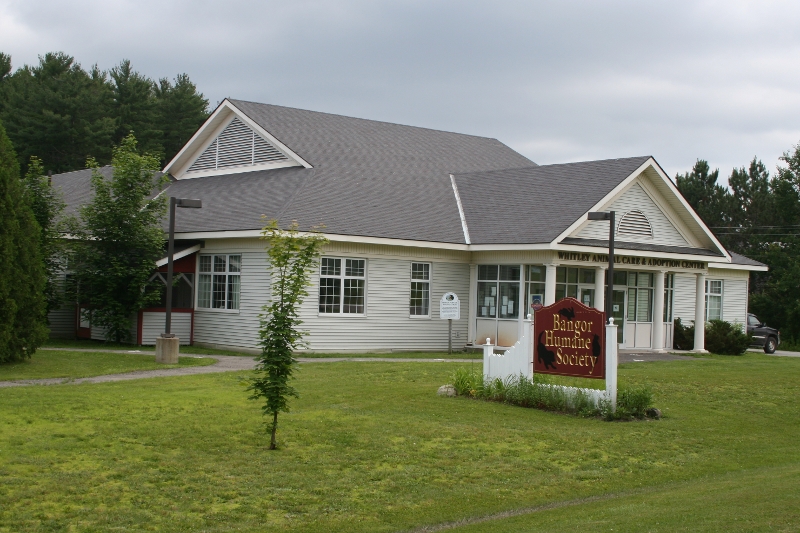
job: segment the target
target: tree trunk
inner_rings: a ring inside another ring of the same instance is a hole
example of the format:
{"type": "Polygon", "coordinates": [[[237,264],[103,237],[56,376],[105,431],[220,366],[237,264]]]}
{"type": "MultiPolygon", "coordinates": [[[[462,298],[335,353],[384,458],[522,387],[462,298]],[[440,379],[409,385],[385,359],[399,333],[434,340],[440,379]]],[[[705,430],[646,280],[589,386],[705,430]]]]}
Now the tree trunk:
{"type": "Polygon", "coordinates": [[[276,442],[276,435],[278,415],[278,411],[273,412],[273,421],[271,431],[271,442],[269,448],[271,450],[277,449],[276,442]]]}

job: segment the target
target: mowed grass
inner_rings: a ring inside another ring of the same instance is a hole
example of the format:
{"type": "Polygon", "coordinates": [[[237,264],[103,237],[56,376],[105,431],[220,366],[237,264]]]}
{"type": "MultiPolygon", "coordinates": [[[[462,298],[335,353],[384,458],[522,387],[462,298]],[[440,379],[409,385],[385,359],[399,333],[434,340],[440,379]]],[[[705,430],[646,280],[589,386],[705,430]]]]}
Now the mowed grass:
{"type": "Polygon", "coordinates": [[[23,361],[0,365],[0,381],[49,378],[79,378],[135,371],[207,365],[213,364],[217,361],[211,358],[179,357],[179,362],[175,365],[156,363],[154,354],[132,353],[121,352],[117,353],[38,350],[31,358],[23,361]]]}
{"type": "Polygon", "coordinates": [[[436,390],[459,364],[352,362],[301,365],[296,384],[301,396],[280,419],[279,451],[269,452],[257,403],[249,401],[240,380],[248,373],[229,373],[86,385],[0,389],[0,531],[389,531],[407,531],[450,523],[458,531],[676,531],[794,531],[800,527],[795,499],[800,492],[800,360],[748,354],[741,357],[712,357],[688,361],[622,364],[619,380],[631,384],[649,383],[665,416],[661,421],[612,423],[460,398],[437,397],[436,390]]]}

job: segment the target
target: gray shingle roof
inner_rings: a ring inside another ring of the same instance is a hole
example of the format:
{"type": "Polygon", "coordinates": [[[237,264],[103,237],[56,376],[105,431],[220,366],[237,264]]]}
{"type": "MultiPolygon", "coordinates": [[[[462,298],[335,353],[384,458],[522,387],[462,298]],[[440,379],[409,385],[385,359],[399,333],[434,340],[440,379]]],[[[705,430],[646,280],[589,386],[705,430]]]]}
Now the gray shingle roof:
{"type": "Polygon", "coordinates": [[[732,251],[728,251],[731,256],[732,262],[734,264],[746,265],[751,266],[757,266],[766,267],[767,265],[758,261],[752,259],[745,256],[732,251]]]}
{"type": "Polygon", "coordinates": [[[547,165],[494,171],[459,174],[455,176],[471,239],[473,244],[503,244],[548,243],[554,239],[647,160],[648,156],[565,164],[547,165]]]}
{"type": "Polygon", "coordinates": [[[310,164],[312,169],[292,168],[178,181],[173,187],[178,194],[204,199],[204,209],[182,215],[178,225],[179,231],[253,229],[262,227],[261,214],[278,218],[282,225],[297,219],[302,228],[324,224],[328,233],[453,243],[465,243],[459,215],[449,178],[450,173],[536,165],[531,161],[494,139],[236,100],[230,100],[236,107],[310,164]]]}

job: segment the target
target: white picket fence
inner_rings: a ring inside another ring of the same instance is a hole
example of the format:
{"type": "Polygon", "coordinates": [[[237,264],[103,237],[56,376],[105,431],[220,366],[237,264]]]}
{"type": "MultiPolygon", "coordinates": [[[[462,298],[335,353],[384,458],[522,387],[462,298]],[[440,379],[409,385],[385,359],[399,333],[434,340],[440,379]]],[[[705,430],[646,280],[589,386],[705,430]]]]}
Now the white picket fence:
{"type": "MultiPolygon", "coordinates": [[[[484,379],[499,379],[504,381],[511,376],[518,377],[520,374],[533,381],[533,325],[529,314],[527,319],[523,321],[523,335],[512,347],[502,352],[495,352],[495,346],[491,344],[488,338],[483,346],[483,371],[484,379]]],[[[575,397],[579,392],[589,398],[597,405],[603,400],[609,399],[613,406],[616,407],[616,369],[617,363],[616,336],[616,326],[607,326],[607,338],[612,339],[606,346],[607,369],[606,390],[581,388],[558,385],[545,385],[563,390],[569,398],[575,397]]]]}

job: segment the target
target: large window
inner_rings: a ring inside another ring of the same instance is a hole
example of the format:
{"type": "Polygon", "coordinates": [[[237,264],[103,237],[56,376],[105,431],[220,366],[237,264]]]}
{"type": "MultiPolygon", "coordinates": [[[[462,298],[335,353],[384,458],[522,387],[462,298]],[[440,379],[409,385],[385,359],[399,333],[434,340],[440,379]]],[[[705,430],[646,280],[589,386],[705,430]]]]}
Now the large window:
{"type": "Polygon", "coordinates": [[[519,315],[520,295],[520,265],[478,265],[478,283],[477,316],[483,318],[518,319],[519,315]]]}
{"type": "Polygon", "coordinates": [[[351,259],[323,257],[320,263],[319,312],[327,314],[365,314],[365,297],[366,259],[351,259]]]}
{"type": "Polygon", "coordinates": [[[629,272],[627,276],[628,288],[628,299],[627,320],[630,322],[652,322],[653,280],[653,274],[641,272],[629,272]]]}
{"type": "Polygon", "coordinates": [[[723,280],[705,280],[705,299],[706,321],[717,320],[722,320],[722,306],[723,284],[723,280]]]}
{"type": "Polygon", "coordinates": [[[197,308],[238,310],[240,303],[240,289],[241,255],[201,255],[199,259],[198,294],[197,308]]]}
{"type": "Polygon", "coordinates": [[[530,265],[526,267],[526,297],[527,307],[525,311],[525,315],[534,313],[533,305],[544,305],[544,301],[546,274],[546,267],[539,265],[530,265]]]}
{"type": "Polygon", "coordinates": [[[409,305],[409,312],[412,317],[430,317],[430,275],[431,267],[430,263],[411,263],[411,270],[410,296],[409,305]]]}
{"type": "Polygon", "coordinates": [[[569,297],[577,299],[591,308],[594,304],[594,293],[595,273],[595,269],[582,269],[570,267],[556,267],[556,293],[555,297],[556,301],[569,297]]]}

